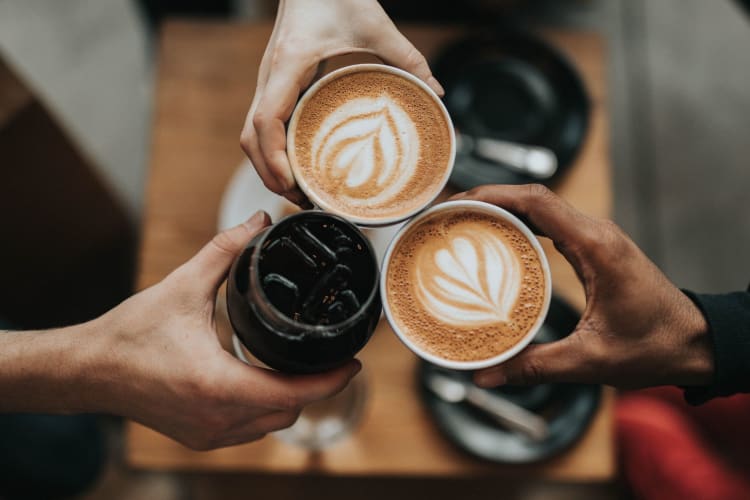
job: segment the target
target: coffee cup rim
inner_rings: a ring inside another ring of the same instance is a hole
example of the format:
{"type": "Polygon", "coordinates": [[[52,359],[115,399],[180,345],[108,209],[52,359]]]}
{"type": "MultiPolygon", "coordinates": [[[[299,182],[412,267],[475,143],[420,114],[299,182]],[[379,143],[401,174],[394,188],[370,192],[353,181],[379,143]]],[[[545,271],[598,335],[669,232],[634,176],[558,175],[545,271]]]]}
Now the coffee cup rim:
{"type": "Polygon", "coordinates": [[[418,356],[428,362],[441,367],[454,370],[477,370],[497,365],[512,358],[528,346],[544,323],[549,310],[552,292],[551,275],[548,260],[540,242],[534,234],[520,219],[510,212],[500,207],[484,202],[473,200],[457,200],[440,203],[423,212],[412,219],[400,229],[391,241],[384,255],[381,268],[380,290],[383,312],[391,328],[402,343],[418,356]],[[391,256],[394,250],[402,238],[414,227],[422,221],[438,213],[462,208],[469,209],[491,214],[509,222],[526,236],[539,257],[545,279],[544,300],[538,318],[523,338],[509,349],[490,358],[468,361],[458,361],[445,359],[428,352],[417,345],[402,332],[394,319],[391,311],[387,293],[388,269],[391,256]]]}
{"type": "Polygon", "coordinates": [[[424,210],[433,203],[446,186],[454,168],[456,155],[456,145],[455,128],[447,109],[438,95],[424,82],[414,75],[399,68],[383,64],[371,63],[343,66],[323,76],[304,92],[295,106],[287,128],[286,139],[287,144],[286,151],[294,179],[299,187],[315,206],[327,212],[338,215],[360,226],[367,227],[380,227],[394,225],[410,219],[424,210]],[[364,71],[378,71],[393,74],[404,78],[415,84],[428,94],[438,106],[449,128],[449,133],[451,141],[448,165],[439,184],[424,205],[397,216],[373,218],[355,216],[334,207],[324,201],[308,184],[304,178],[298,172],[299,168],[296,159],[294,132],[302,109],[310,98],[315,95],[321,87],[343,75],[364,71]]]}

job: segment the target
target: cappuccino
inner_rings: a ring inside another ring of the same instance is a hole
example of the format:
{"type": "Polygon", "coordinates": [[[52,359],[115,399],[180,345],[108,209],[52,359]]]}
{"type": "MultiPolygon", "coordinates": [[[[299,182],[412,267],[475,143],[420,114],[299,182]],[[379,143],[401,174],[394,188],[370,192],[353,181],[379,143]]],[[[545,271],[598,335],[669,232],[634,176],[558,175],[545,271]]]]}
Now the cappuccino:
{"type": "Polygon", "coordinates": [[[447,111],[434,93],[418,79],[400,70],[382,65],[360,65],[343,68],[324,77],[303,96],[291,119],[288,132],[288,154],[293,173],[300,187],[316,205],[363,225],[381,225],[394,223],[408,218],[432,202],[448,181],[455,154],[455,138],[447,111]]]}
{"type": "Polygon", "coordinates": [[[548,265],[538,242],[526,228],[527,234],[519,228],[520,222],[502,209],[478,202],[450,202],[434,208],[408,225],[392,244],[388,254],[382,290],[388,316],[395,331],[419,354],[426,353],[432,358],[459,364],[453,368],[478,368],[460,364],[490,360],[502,362],[498,357],[510,352],[506,359],[526,345],[544,320],[550,297],[550,289],[548,265]]]}

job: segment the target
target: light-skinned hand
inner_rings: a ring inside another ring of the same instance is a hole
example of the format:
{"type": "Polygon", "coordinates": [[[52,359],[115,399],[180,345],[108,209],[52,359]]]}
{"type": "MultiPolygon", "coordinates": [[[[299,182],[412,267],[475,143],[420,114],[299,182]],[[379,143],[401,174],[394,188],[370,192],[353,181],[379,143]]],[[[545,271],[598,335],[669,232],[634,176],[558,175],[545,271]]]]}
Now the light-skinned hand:
{"type": "Polygon", "coordinates": [[[155,429],[194,449],[203,450],[237,444],[259,439],[267,433],[290,426],[306,404],[332,396],[344,388],[361,366],[356,360],[336,370],[314,375],[289,375],[245,364],[223,350],[217,338],[214,314],[216,294],[234,260],[254,235],[270,223],[267,214],[259,212],[245,223],[220,233],[190,260],[178,268],[158,284],[135,295],[96,321],[99,333],[87,341],[93,344],[86,377],[90,392],[89,405],[95,411],[123,415],[155,429]]]}
{"type": "Polygon", "coordinates": [[[280,0],[273,31],[261,62],[255,94],[241,134],[241,145],[267,188],[301,206],[310,207],[309,202],[296,185],[286,153],[286,135],[285,124],[289,119],[299,96],[315,79],[325,60],[334,56],[356,52],[372,53],[386,63],[408,71],[421,79],[439,95],[443,95],[443,89],[434,77],[423,55],[401,34],[376,0],[280,0]]]}

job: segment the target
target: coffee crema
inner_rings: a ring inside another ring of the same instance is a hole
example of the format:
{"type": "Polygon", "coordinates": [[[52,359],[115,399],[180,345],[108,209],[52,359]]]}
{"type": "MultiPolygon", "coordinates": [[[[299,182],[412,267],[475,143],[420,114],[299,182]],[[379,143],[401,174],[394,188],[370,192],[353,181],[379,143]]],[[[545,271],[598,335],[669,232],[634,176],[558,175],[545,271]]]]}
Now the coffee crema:
{"type": "Polygon", "coordinates": [[[430,202],[445,183],[452,161],[452,132],[440,105],[432,95],[413,82],[399,75],[377,70],[362,70],[344,73],[322,86],[301,105],[293,134],[293,146],[289,152],[295,176],[329,208],[344,215],[372,221],[407,216],[430,202]]]}
{"type": "Polygon", "coordinates": [[[546,299],[545,277],[540,257],[526,236],[510,223],[488,213],[461,209],[434,213],[412,227],[397,243],[391,254],[386,277],[386,295],[392,318],[402,333],[423,350],[442,359],[457,361],[474,361],[492,358],[506,351],[522,340],[539,319],[546,299]]]}

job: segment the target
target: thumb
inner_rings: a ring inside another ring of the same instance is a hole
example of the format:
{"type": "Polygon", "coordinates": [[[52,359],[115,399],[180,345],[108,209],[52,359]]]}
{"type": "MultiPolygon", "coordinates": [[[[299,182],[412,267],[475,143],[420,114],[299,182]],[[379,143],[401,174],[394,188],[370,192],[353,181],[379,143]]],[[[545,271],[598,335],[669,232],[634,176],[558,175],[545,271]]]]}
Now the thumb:
{"type": "Polygon", "coordinates": [[[567,337],[552,343],[530,345],[516,356],[505,362],[496,366],[477,371],[474,375],[474,381],[478,386],[488,388],[507,384],[516,385],[532,385],[546,383],[569,382],[588,382],[593,371],[584,351],[580,347],[580,343],[574,333],[567,337]]]}
{"type": "Polygon", "coordinates": [[[393,24],[392,29],[393,33],[387,36],[380,36],[372,47],[377,56],[387,63],[400,68],[414,75],[426,83],[437,95],[442,97],[445,93],[443,88],[437,80],[432,74],[431,70],[425,58],[417,48],[402,34],[398,30],[393,24]]]}
{"type": "Polygon", "coordinates": [[[243,223],[219,233],[194,256],[187,264],[191,271],[201,277],[202,282],[214,289],[218,287],[224,279],[233,261],[244,249],[254,236],[270,223],[270,217],[263,211],[258,211],[249,219],[243,223]]]}

